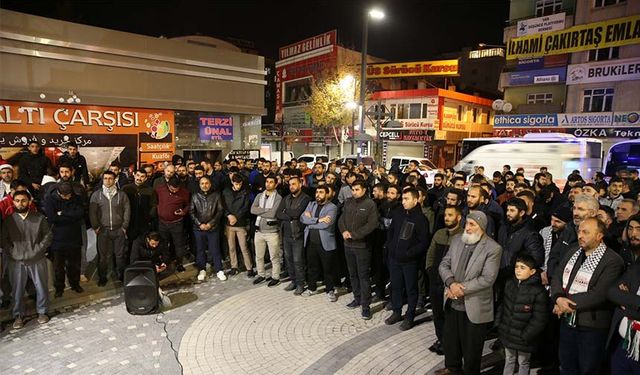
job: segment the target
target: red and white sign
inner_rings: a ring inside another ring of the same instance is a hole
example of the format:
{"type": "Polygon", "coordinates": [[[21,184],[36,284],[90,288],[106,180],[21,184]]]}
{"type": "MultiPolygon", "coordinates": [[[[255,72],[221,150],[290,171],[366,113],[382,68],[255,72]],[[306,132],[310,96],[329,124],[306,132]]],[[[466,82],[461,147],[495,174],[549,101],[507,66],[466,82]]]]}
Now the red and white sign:
{"type": "Polygon", "coordinates": [[[333,30],[286,46],[279,49],[279,57],[281,60],[295,56],[307,52],[319,49],[327,46],[336,44],[337,30],[333,30]]]}

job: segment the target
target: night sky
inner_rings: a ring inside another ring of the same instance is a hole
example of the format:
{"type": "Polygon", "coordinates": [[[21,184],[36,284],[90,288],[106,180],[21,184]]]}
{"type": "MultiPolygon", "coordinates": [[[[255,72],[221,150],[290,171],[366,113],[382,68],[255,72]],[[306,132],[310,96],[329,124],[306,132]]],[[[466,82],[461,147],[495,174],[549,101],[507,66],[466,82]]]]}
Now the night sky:
{"type": "Polygon", "coordinates": [[[361,42],[363,11],[376,4],[386,12],[386,18],[380,23],[371,22],[369,29],[369,54],[393,61],[404,61],[428,59],[441,53],[457,51],[466,46],[474,46],[481,42],[489,44],[502,44],[503,29],[508,16],[509,0],[384,0],[376,1],[354,0],[291,1],[287,0],[182,0],[161,0],[151,1],[129,0],[41,0],[1,0],[0,7],[36,15],[145,35],[173,37],[198,33],[219,38],[232,37],[254,42],[256,49],[265,57],[276,58],[280,47],[332,29],[338,29],[339,44],[359,50],[361,42]]]}

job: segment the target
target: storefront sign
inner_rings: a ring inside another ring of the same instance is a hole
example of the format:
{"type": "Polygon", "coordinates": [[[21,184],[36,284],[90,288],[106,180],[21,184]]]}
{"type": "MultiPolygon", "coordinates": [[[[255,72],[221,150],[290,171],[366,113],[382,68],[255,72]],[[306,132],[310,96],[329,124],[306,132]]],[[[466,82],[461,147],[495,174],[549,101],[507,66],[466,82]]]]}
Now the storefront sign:
{"type": "Polygon", "coordinates": [[[565,25],[565,20],[566,14],[564,12],[551,15],[518,21],[517,26],[517,35],[518,37],[560,30],[564,29],[565,25]]]}
{"type": "Polygon", "coordinates": [[[507,60],[575,52],[593,49],[627,45],[640,43],[640,15],[632,16],[576,26],[562,30],[513,38],[507,43],[507,60]]]}
{"type": "Polygon", "coordinates": [[[470,51],[469,54],[468,58],[470,59],[474,59],[492,57],[504,57],[504,48],[487,48],[489,49],[474,50],[470,51]]]}
{"type": "Polygon", "coordinates": [[[233,140],[233,120],[232,116],[201,116],[199,119],[200,140],[204,141],[226,140],[225,141],[233,140]]]}
{"type": "Polygon", "coordinates": [[[612,125],[617,127],[634,126],[640,126],[640,111],[633,111],[629,112],[614,112],[613,117],[612,125]]]}
{"type": "MultiPolygon", "coordinates": [[[[434,127],[434,120],[416,120],[400,119],[395,121],[402,123],[402,128],[407,129],[433,129],[434,127]]],[[[435,122],[437,122],[437,119],[435,119],[435,122]]]]}
{"type": "Polygon", "coordinates": [[[465,122],[458,119],[458,108],[449,107],[445,106],[443,108],[442,125],[441,130],[460,131],[466,131],[467,125],[465,122]]]}
{"type": "Polygon", "coordinates": [[[399,77],[422,76],[458,76],[458,59],[453,60],[447,60],[427,61],[400,63],[376,64],[367,64],[367,79],[378,78],[392,78],[399,77]]]}
{"type": "Polygon", "coordinates": [[[280,60],[288,58],[307,52],[319,49],[327,46],[336,44],[337,33],[336,29],[316,36],[297,42],[279,49],[279,56],[280,60]]]}
{"type": "Polygon", "coordinates": [[[577,137],[602,138],[640,138],[640,128],[609,128],[577,128],[567,129],[567,133],[572,134],[577,137]]]}
{"type": "Polygon", "coordinates": [[[538,133],[563,133],[565,129],[561,128],[552,127],[554,128],[494,128],[493,133],[493,137],[521,137],[527,134],[538,133]]]}
{"type": "Polygon", "coordinates": [[[379,134],[380,139],[387,141],[406,141],[427,142],[431,142],[434,138],[435,134],[435,130],[412,130],[400,129],[392,130],[388,129],[386,130],[382,130],[379,134]]]}
{"type": "Polygon", "coordinates": [[[250,159],[256,159],[260,158],[260,150],[241,150],[237,149],[229,152],[228,157],[229,158],[241,159],[245,160],[250,159]]]}
{"type": "Polygon", "coordinates": [[[557,114],[559,126],[566,127],[581,127],[590,126],[594,127],[611,126],[613,117],[613,113],[609,112],[603,112],[599,113],[561,113],[557,114]]]}
{"type": "Polygon", "coordinates": [[[640,58],[633,58],[629,59],[614,60],[581,64],[568,65],[568,74],[567,85],[575,84],[621,81],[640,80],[640,58]]]}
{"type": "Polygon", "coordinates": [[[555,68],[535,70],[519,71],[509,73],[509,85],[514,86],[536,84],[540,84],[564,82],[566,78],[566,68],[562,67],[563,68],[555,68]]]}
{"type": "Polygon", "coordinates": [[[569,56],[568,54],[562,54],[558,55],[553,55],[541,57],[532,58],[518,59],[518,63],[515,70],[519,71],[534,70],[549,68],[565,67],[567,65],[569,56]]]}
{"type": "Polygon", "coordinates": [[[494,115],[494,127],[554,127],[558,126],[557,114],[519,114],[515,115],[494,115]]]}

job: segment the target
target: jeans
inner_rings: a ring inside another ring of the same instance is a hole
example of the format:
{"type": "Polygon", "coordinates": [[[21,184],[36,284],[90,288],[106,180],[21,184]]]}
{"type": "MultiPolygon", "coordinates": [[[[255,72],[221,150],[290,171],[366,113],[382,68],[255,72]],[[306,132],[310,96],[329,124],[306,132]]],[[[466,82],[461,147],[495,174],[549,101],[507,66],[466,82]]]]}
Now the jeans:
{"type": "Polygon", "coordinates": [[[513,375],[515,367],[516,361],[519,367],[518,371],[518,375],[528,375],[530,372],[530,361],[531,353],[526,353],[511,349],[505,348],[505,366],[503,371],[503,375],[513,375]]]}
{"type": "Polygon", "coordinates": [[[206,263],[213,265],[216,272],[223,270],[220,246],[220,233],[218,228],[210,231],[193,230],[196,247],[196,265],[199,271],[206,269],[206,263]]]}
{"type": "Polygon", "coordinates": [[[297,286],[303,287],[305,280],[305,270],[304,247],[303,239],[295,240],[285,236],[283,239],[284,256],[288,274],[292,281],[297,286]]]}
{"type": "Polygon", "coordinates": [[[371,256],[371,248],[354,248],[345,244],[345,256],[349,273],[349,276],[354,297],[354,300],[358,302],[364,307],[368,307],[370,304],[371,294],[369,276],[370,278],[371,256]]]}
{"type": "Polygon", "coordinates": [[[336,265],[336,250],[326,251],[320,243],[309,241],[306,248],[308,272],[308,289],[314,292],[317,288],[317,282],[322,276],[325,286],[325,293],[333,291],[337,280],[336,265]]]}
{"type": "Polygon", "coordinates": [[[585,328],[571,327],[563,320],[560,325],[559,349],[560,367],[560,371],[562,375],[576,374],[593,375],[600,374],[602,365],[606,355],[605,349],[607,337],[607,331],[585,328]]]}
{"type": "Polygon", "coordinates": [[[185,249],[186,243],[183,225],[183,222],[181,221],[173,223],[165,223],[160,220],[158,227],[158,231],[160,235],[164,238],[167,243],[172,243],[175,252],[176,260],[176,265],[182,265],[182,259],[185,253],[185,249]]]}
{"type": "Polygon", "coordinates": [[[106,280],[110,261],[112,256],[115,256],[116,269],[115,270],[116,276],[120,281],[123,276],[123,272],[127,262],[125,258],[125,234],[122,228],[111,230],[105,227],[103,227],[99,232],[97,236],[97,247],[99,259],[98,266],[98,272],[100,280],[106,280]]]}
{"type": "Polygon", "coordinates": [[[240,227],[226,226],[226,233],[228,245],[231,268],[238,269],[238,261],[236,245],[236,236],[238,241],[240,249],[242,253],[244,265],[247,271],[253,270],[252,269],[251,253],[247,243],[247,231],[245,227],[240,227]]]}
{"type": "Polygon", "coordinates": [[[65,287],[65,274],[69,281],[69,284],[73,287],[79,286],[81,267],[81,248],[67,248],[65,249],[52,249],[54,258],[53,262],[55,279],[54,277],[54,284],[56,291],[63,291],[65,287]]]}
{"type": "Polygon", "coordinates": [[[27,279],[31,278],[36,288],[36,297],[37,295],[36,308],[38,314],[46,314],[49,302],[48,289],[48,262],[47,258],[43,258],[37,262],[28,264],[21,261],[16,261],[10,258],[8,268],[10,276],[11,284],[13,288],[13,305],[12,312],[14,317],[24,316],[25,310],[24,297],[26,290],[27,279]]]}
{"type": "Polygon", "coordinates": [[[281,256],[279,240],[279,233],[275,232],[271,233],[264,233],[256,230],[254,239],[256,252],[256,263],[258,276],[266,277],[265,263],[264,260],[267,249],[268,249],[272,266],[272,272],[271,277],[274,279],[279,280],[280,276],[281,260],[281,256]]]}
{"type": "Polygon", "coordinates": [[[466,312],[456,310],[448,306],[445,309],[445,322],[443,336],[443,346],[445,354],[445,366],[452,372],[461,372],[462,369],[465,374],[479,374],[481,367],[481,361],[485,338],[493,323],[473,324],[468,318],[466,312]]]}
{"type": "Polygon", "coordinates": [[[391,279],[391,283],[392,293],[391,293],[393,309],[395,313],[401,313],[403,303],[403,289],[406,291],[408,307],[405,319],[412,321],[415,317],[415,312],[418,299],[418,270],[419,266],[417,262],[409,263],[400,263],[390,258],[389,261],[389,268],[391,279]]]}

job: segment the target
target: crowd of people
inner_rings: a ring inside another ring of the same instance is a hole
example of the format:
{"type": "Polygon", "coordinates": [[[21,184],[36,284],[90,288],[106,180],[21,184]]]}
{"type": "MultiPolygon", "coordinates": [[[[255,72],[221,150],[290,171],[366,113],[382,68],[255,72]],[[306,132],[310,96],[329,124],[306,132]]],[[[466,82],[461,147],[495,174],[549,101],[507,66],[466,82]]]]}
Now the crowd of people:
{"type": "Polygon", "coordinates": [[[26,290],[35,289],[38,323],[48,322],[48,262],[53,262],[55,297],[63,296],[67,284],[75,293],[83,293],[82,283],[87,281],[87,228],[97,236],[97,284],[105,287],[111,274],[115,282],[122,281],[126,266],[142,261],[153,263],[159,278],[184,271],[185,263],[193,256],[199,282],[214,276],[223,281],[244,272],[254,283],[276,288],[285,278],[289,280],[283,290],[298,296],[324,293],[329,304],[338,301],[340,287],[352,293],[347,309],[360,309],[361,319],[371,319],[373,304],[382,303],[388,312],[384,322],[404,330],[414,328],[416,316],[431,309],[437,340],[427,349],[444,357],[445,366],[437,374],[479,374],[485,339],[497,337],[491,349],[505,351],[504,374],[528,374],[532,363],[549,373],[578,374],[640,374],[640,228],[638,171],[622,170],[609,178],[598,173],[591,179],[574,170],[561,190],[545,167],[529,181],[520,167],[514,173],[508,164],[488,177],[480,166],[470,176],[450,168],[436,174],[430,187],[413,160],[403,172],[394,164],[390,170],[348,162],[307,165],[294,159],[280,166],[267,160],[192,161],[175,155],[171,162],[141,165],[136,171],[122,171],[117,161],[93,180],[77,147],[72,144],[54,167],[34,141],[17,165],[1,164],[0,211],[2,219],[3,307],[11,306],[15,330],[24,326],[26,290]]]}

